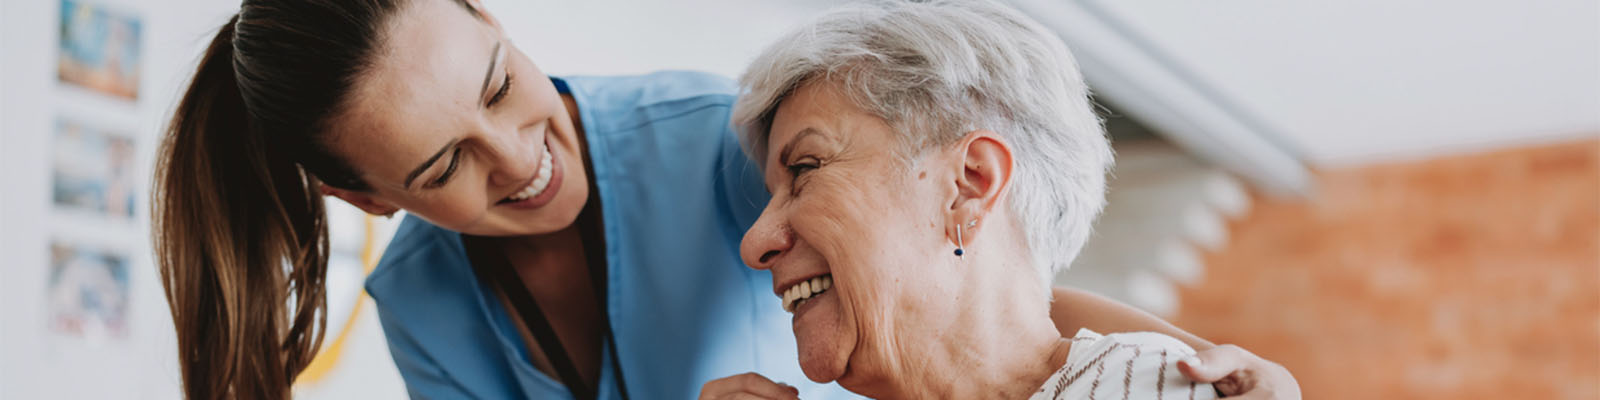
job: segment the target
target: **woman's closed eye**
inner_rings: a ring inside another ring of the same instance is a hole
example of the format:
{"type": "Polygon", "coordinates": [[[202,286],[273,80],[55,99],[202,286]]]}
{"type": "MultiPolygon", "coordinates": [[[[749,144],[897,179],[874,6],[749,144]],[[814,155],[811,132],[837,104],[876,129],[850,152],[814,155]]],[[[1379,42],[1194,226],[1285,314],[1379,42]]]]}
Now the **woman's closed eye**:
{"type": "Polygon", "coordinates": [[[438,177],[428,182],[425,186],[425,188],[436,188],[444,186],[454,174],[460,161],[462,148],[458,147],[453,152],[450,160],[444,172],[438,177]]]}
{"type": "MultiPolygon", "coordinates": [[[[444,172],[438,177],[428,182],[424,187],[427,188],[436,188],[441,187],[448,183],[453,176],[461,160],[461,148],[457,147],[453,152],[450,160],[444,172]]],[[[487,104],[489,107],[493,107],[506,97],[514,81],[514,76],[508,72],[505,73],[502,84],[498,90],[492,95],[487,104]]]]}
{"type": "Polygon", "coordinates": [[[791,176],[791,188],[792,192],[797,193],[803,177],[808,173],[820,167],[820,161],[812,157],[803,157],[787,165],[786,168],[789,172],[791,176]]]}
{"type": "Polygon", "coordinates": [[[507,71],[504,76],[503,82],[501,86],[488,101],[487,106],[492,107],[501,101],[508,93],[514,81],[513,80],[514,76],[507,71]]]}
{"type": "Polygon", "coordinates": [[[792,176],[793,177],[797,178],[805,173],[815,169],[820,165],[815,158],[806,157],[788,165],[787,168],[792,176]]]}

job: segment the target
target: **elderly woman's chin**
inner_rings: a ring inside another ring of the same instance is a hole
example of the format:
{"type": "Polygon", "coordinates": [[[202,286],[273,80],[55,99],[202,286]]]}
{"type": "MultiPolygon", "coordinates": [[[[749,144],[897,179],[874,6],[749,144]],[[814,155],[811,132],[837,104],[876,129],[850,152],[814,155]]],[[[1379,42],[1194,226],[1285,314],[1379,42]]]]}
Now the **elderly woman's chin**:
{"type": "Polygon", "coordinates": [[[854,337],[849,337],[854,330],[847,327],[838,293],[834,290],[828,290],[806,301],[795,309],[792,326],[798,347],[799,363],[808,379],[821,383],[831,382],[840,378],[845,372],[854,337]]]}

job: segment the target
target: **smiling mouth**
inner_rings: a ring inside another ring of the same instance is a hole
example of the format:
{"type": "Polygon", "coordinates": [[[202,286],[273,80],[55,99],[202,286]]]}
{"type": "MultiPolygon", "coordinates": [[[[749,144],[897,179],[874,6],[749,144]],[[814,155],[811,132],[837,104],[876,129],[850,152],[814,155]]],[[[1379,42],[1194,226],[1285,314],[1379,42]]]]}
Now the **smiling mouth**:
{"type": "Polygon", "coordinates": [[[787,289],[785,289],[782,297],[784,310],[793,314],[799,307],[812,298],[823,293],[832,288],[832,279],[831,274],[825,274],[807,280],[791,286],[787,289]]]}
{"type": "Polygon", "coordinates": [[[529,199],[539,195],[549,188],[551,182],[553,165],[552,156],[550,152],[550,148],[547,143],[539,160],[538,171],[533,179],[523,188],[498,202],[499,204],[512,203],[529,199]]]}

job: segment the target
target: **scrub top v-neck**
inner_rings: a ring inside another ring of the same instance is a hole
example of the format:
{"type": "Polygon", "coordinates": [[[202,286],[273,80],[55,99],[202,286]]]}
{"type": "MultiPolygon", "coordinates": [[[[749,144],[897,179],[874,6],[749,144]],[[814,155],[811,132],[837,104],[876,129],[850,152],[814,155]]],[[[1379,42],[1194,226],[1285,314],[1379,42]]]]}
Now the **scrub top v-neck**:
{"type": "MultiPolygon", "coordinates": [[[[606,316],[612,326],[617,354],[604,345],[597,397],[619,400],[615,371],[622,370],[632,399],[691,399],[706,381],[751,371],[799,387],[804,398],[854,398],[839,386],[810,383],[799,369],[790,318],[772,293],[770,274],[745,267],[738,254],[739,241],[768,200],[758,169],[743,155],[728,120],[737,87],[725,78],[694,72],[662,72],[641,76],[552,78],[558,89],[574,97],[585,133],[604,220],[606,316]]],[[[535,369],[515,323],[490,287],[478,282],[457,234],[409,215],[402,223],[365,287],[375,301],[391,353],[412,397],[434,399],[572,398],[560,381],[535,369]]]]}

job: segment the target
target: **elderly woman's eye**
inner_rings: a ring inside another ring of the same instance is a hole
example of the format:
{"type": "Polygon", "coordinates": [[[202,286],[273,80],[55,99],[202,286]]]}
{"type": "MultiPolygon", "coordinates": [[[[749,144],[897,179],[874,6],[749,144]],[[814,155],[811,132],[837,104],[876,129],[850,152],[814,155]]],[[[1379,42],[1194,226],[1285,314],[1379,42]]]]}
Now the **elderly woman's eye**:
{"type": "Polygon", "coordinates": [[[788,165],[787,168],[792,176],[797,177],[806,172],[816,169],[819,165],[815,160],[805,160],[788,165]]]}

